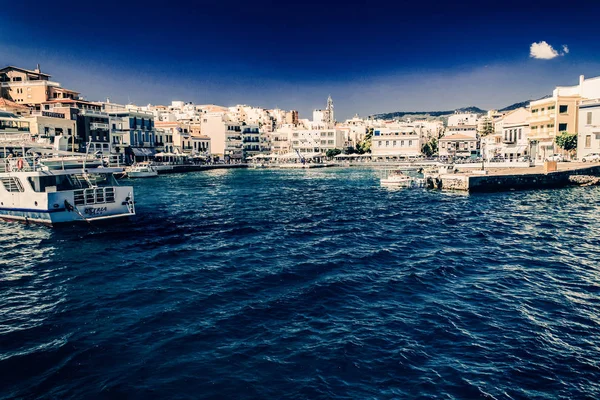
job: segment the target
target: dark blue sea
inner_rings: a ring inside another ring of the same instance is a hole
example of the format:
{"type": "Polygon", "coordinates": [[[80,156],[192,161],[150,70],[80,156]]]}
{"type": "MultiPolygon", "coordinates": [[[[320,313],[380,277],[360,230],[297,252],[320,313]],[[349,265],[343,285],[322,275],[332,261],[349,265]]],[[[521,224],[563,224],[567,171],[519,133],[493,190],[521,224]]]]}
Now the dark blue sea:
{"type": "Polygon", "coordinates": [[[49,399],[372,399],[417,398],[553,399],[600,398],[600,187],[469,195],[420,190],[392,190],[379,187],[378,171],[367,169],[324,169],[306,171],[220,170],[131,181],[135,187],[138,216],[130,222],[60,229],[0,223],[0,398],[49,399]]]}

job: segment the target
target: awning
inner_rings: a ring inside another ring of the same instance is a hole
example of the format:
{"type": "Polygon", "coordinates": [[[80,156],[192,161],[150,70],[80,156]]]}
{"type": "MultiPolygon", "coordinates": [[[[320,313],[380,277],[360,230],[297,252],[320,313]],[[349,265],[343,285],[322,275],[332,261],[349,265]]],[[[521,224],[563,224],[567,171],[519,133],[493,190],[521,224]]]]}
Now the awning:
{"type": "Polygon", "coordinates": [[[528,147],[526,146],[517,146],[519,147],[510,148],[506,148],[505,150],[505,154],[522,154],[525,150],[528,147]]]}
{"type": "Polygon", "coordinates": [[[131,148],[135,156],[146,157],[151,157],[155,156],[156,153],[154,149],[146,148],[131,148]]]}

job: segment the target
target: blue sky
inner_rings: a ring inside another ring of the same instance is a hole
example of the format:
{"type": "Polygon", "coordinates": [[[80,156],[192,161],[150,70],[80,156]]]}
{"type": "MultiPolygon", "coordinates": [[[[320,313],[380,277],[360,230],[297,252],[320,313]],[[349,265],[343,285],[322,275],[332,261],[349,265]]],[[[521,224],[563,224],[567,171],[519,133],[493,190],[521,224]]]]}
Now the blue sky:
{"type": "Polygon", "coordinates": [[[323,108],[330,93],[335,101],[337,119],[380,112],[449,109],[473,105],[485,108],[499,108],[512,103],[549,94],[555,86],[576,84],[581,73],[589,77],[600,75],[600,45],[595,20],[600,13],[600,2],[581,2],[576,6],[547,2],[466,2],[441,5],[431,1],[382,3],[362,1],[299,2],[263,1],[196,2],[184,0],[162,4],[108,0],[104,2],[42,3],[13,2],[0,13],[0,64],[34,68],[37,63],[66,87],[80,91],[88,99],[99,100],[109,97],[117,103],[162,104],[175,100],[232,105],[240,103],[299,110],[302,117],[308,117],[313,108],[323,108]],[[530,45],[544,41],[558,54],[550,60],[530,57],[530,45]]]}

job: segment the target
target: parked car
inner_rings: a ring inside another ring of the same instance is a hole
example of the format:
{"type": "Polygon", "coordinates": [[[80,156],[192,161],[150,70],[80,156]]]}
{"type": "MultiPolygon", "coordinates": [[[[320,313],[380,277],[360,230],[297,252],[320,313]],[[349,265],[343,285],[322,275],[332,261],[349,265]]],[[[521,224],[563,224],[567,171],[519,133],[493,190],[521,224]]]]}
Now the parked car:
{"type": "Polygon", "coordinates": [[[592,154],[588,154],[581,158],[583,162],[588,162],[588,161],[592,162],[597,161],[595,162],[600,161],[600,153],[590,153],[592,154]]]}
{"type": "Polygon", "coordinates": [[[561,154],[552,154],[546,158],[546,161],[551,161],[564,162],[564,156],[561,154]]]}
{"type": "Polygon", "coordinates": [[[518,162],[531,162],[531,160],[530,156],[522,156],[517,159],[518,162]]]}

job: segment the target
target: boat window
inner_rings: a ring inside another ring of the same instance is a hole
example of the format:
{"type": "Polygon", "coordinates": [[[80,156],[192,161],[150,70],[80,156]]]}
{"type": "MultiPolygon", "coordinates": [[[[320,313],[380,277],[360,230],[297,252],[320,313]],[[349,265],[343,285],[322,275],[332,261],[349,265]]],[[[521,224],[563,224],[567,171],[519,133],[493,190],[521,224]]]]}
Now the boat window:
{"type": "Polygon", "coordinates": [[[9,192],[24,192],[24,189],[19,179],[14,177],[4,177],[6,178],[1,178],[4,188],[9,192]]]}
{"type": "Polygon", "coordinates": [[[29,177],[28,180],[31,186],[35,192],[49,192],[56,191],[57,181],[56,176],[40,176],[38,177],[29,177]]]}

